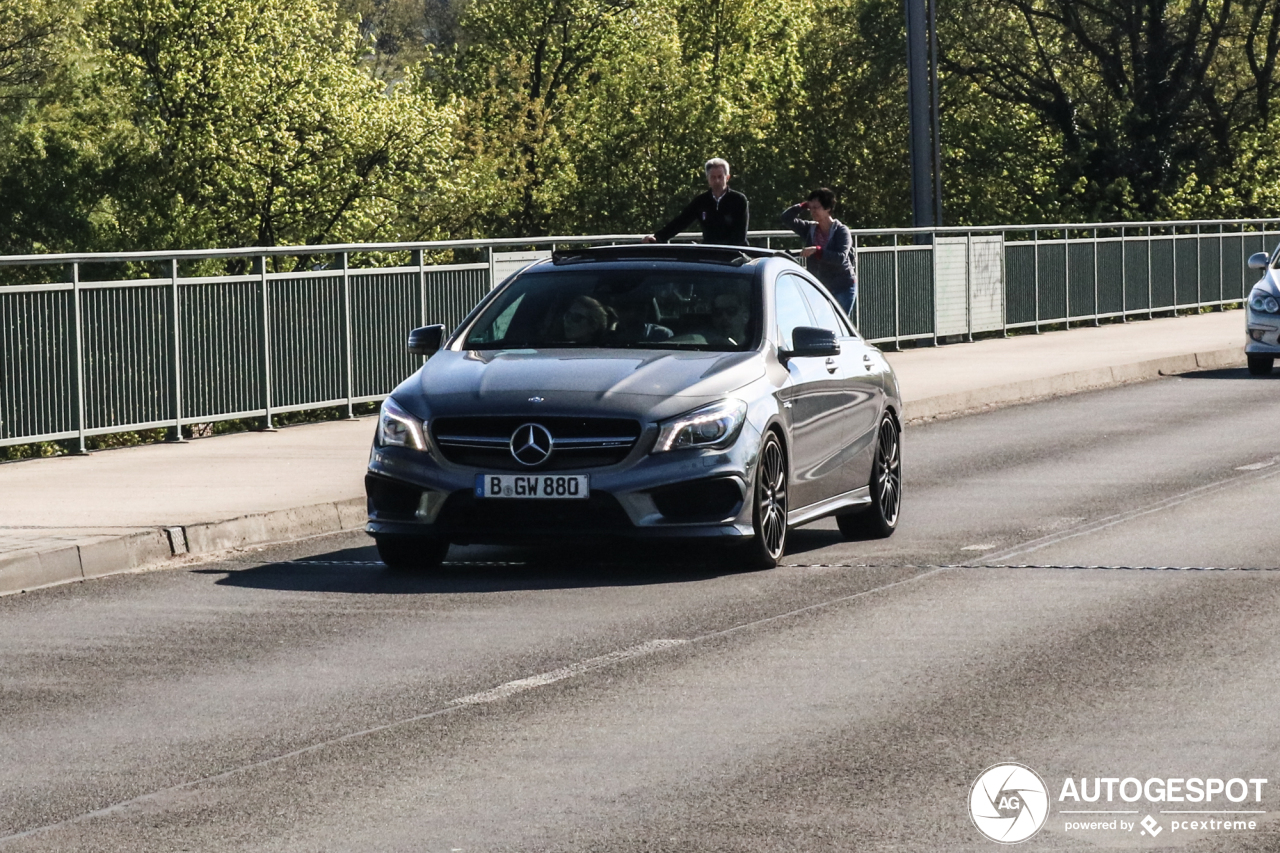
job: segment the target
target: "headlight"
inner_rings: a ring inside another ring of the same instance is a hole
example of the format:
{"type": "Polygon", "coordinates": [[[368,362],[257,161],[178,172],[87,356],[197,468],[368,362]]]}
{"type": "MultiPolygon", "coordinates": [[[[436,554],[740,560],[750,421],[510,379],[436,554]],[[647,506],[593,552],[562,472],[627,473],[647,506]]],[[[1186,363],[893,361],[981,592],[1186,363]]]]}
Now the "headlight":
{"type": "Polygon", "coordinates": [[[387,398],[382,405],[379,417],[377,437],[379,446],[401,446],[423,451],[427,449],[422,422],[404,409],[391,398],[387,398]]]}
{"type": "Polygon", "coordinates": [[[747,407],[745,401],[730,399],[704,407],[660,424],[660,432],[653,451],[655,453],[686,448],[721,449],[728,447],[735,442],[745,422],[747,407]]]}
{"type": "Polygon", "coordinates": [[[1280,314],[1280,301],[1262,291],[1254,291],[1249,298],[1249,305],[1255,311],[1272,314],[1280,314]]]}

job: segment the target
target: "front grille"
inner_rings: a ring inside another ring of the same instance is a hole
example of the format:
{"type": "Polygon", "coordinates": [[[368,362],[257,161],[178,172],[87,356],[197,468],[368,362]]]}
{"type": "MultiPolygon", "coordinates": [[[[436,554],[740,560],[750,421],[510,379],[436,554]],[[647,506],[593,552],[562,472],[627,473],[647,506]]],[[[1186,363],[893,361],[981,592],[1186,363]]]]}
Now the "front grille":
{"type": "Polygon", "coordinates": [[[521,542],[552,537],[577,536],[604,536],[623,533],[633,528],[624,509],[612,495],[602,492],[592,493],[588,499],[566,500],[535,500],[476,498],[473,492],[459,490],[449,497],[437,518],[436,525],[441,534],[457,542],[521,542]]]}
{"type": "Polygon", "coordinates": [[[479,416],[475,417],[443,417],[431,421],[432,438],[444,457],[451,462],[487,470],[532,471],[581,470],[612,465],[622,461],[630,452],[641,434],[641,424],[631,419],[605,418],[479,416]],[[510,452],[510,440],[516,429],[530,423],[545,427],[554,439],[554,449],[545,462],[535,466],[526,466],[517,461],[510,452]]]}

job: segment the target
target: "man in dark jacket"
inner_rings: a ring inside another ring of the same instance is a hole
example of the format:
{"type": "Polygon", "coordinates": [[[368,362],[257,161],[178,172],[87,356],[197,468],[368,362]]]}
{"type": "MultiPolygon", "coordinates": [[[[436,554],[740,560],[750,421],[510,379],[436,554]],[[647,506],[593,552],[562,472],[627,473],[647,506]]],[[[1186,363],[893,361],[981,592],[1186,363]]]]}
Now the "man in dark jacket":
{"type": "Polygon", "coordinates": [[[728,162],[720,158],[713,158],[704,165],[710,190],[694,198],[679,215],[657,232],[644,238],[645,243],[666,243],[696,220],[702,227],[704,244],[747,245],[749,214],[748,200],[742,193],[729,189],[730,168],[728,162]]]}

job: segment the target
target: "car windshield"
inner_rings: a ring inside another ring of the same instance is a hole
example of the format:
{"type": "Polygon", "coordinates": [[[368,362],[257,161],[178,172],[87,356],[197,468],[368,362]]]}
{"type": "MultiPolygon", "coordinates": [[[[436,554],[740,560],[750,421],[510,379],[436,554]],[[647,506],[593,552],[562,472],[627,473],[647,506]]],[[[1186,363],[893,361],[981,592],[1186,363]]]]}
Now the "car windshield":
{"type": "Polygon", "coordinates": [[[755,347],[760,337],[760,301],[752,272],[735,269],[664,270],[651,268],[640,270],[559,270],[523,275],[502,291],[472,326],[463,345],[466,349],[587,348],[626,348],[725,351],[744,351],[755,347]]]}

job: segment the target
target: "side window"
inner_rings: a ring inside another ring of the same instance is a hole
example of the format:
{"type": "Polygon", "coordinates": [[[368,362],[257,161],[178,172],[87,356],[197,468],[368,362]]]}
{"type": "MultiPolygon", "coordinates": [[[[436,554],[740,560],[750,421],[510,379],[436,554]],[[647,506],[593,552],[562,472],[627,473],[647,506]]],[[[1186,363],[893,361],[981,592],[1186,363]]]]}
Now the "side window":
{"type": "Polygon", "coordinates": [[[805,296],[818,326],[832,331],[839,337],[850,337],[852,333],[846,323],[842,322],[836,309],[828,299],[810,282],[797,277],[798,285],[805,296]]]}
{"type": "Polygon", "coordinates": [[[775,287],[775,309],[778,327],[780,348],[792,349],[792,329],[801,326],[812,326],[814,322],[810,314],[805,300],[798,287],[798,280],[795,276],[785,275],[778,278],[775,287]]]}

